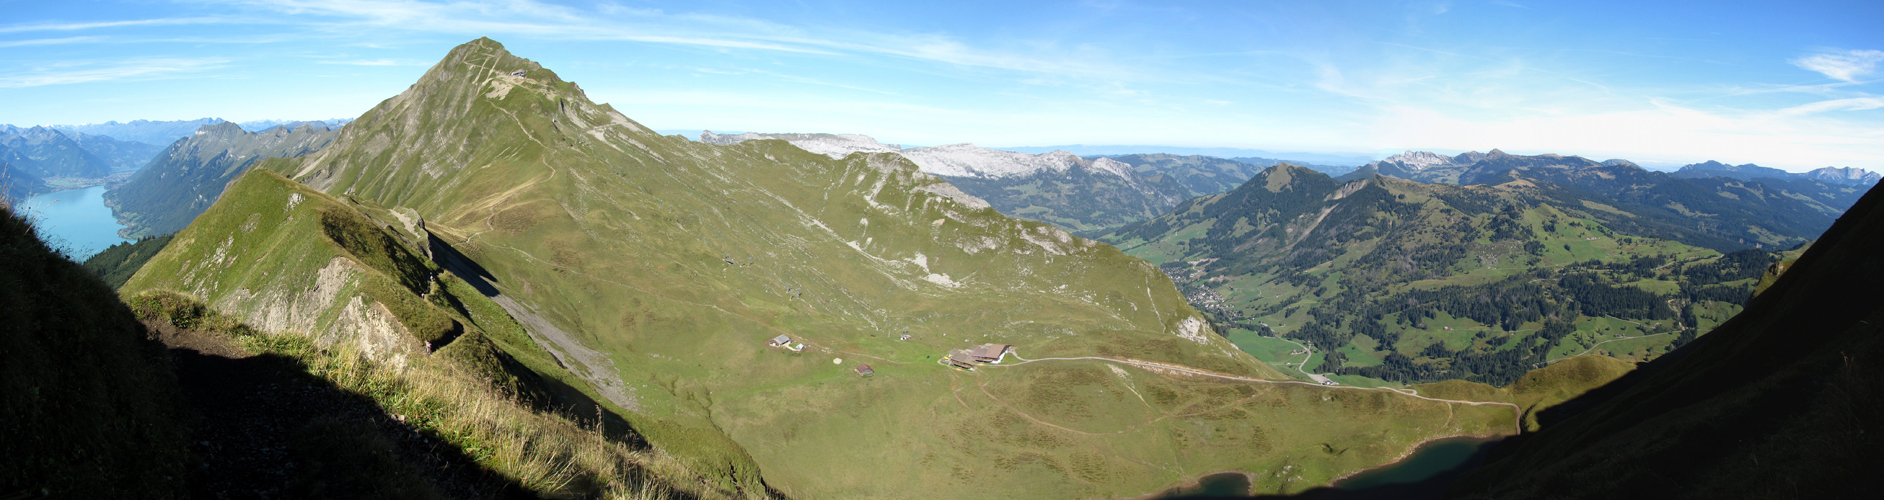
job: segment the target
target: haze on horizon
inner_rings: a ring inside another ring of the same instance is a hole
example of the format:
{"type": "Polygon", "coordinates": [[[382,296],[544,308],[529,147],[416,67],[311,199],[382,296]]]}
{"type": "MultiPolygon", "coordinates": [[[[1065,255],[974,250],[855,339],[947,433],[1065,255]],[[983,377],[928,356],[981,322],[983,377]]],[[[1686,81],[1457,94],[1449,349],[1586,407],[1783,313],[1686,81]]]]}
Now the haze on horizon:
{"type": "Polygon", "coordinates": [[[1873,27],[1884,7],[1867,1],[1787,4],[1471,1],[1248,3],[986,2],[928,5],[852,2],[651,2],[243,0],[71,3],[0,0],[0,122],[19,125],[213,117],[235,120],[351,118],[406,88],[451,47],[484,35],[582,85],[590,97],[654,128],[867,134],[887,143],[1016,146],[1129,144],[1386,154],[1406,149],[1571,154],[1665,165],[1717,160],[1802,171],[1830,165],[1884,170],[1884,37],[1873,27]]]}

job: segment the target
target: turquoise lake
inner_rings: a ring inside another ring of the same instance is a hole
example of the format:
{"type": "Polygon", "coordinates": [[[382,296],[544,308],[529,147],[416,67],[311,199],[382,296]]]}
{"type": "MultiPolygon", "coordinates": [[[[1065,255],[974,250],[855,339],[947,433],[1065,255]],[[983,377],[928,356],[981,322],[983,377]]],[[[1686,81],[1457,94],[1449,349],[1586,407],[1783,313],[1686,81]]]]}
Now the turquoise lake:
{"type": "Polygon", "coordinates": [[[118,236],[118,231],[125,226],[119,225],[101,197],[107,191],[103,185],[85,188],[53,192],[34,196],[15,207],[17,213],[26,214],[34,220],[43,239],[54,248],[62,251],[75,261],[81,262],[114,244],[129,241],[118,236]]]}

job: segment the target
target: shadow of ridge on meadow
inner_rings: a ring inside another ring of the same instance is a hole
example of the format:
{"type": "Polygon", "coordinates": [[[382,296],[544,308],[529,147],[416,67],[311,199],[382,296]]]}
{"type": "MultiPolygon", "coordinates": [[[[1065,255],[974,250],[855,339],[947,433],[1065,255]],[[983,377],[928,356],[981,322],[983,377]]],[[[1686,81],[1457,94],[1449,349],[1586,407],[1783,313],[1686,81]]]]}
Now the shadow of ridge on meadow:
{"type": "MultiPolygon", "coordinates": [[[[1288,495],[1261,494],[1253,495],[1196,494],[1182,495],[1182,490],[1199,488],[1199,486],[1174,488],[1155,498],[1162,500],[1260,499],[1349,500],[1431,500],[1445,497],[1450,488],[1467,473],[1483,465],[1495,450],[1511,442],[1512,438],[1482,441],[1475,445],[1470,455],[1464,458],[1462,462],[1441,470],[1419,470],[1429,468],[1408,461],[1419,460],[1420,452],[1430,452],[1425,446],[1408,459],[1368,472],[1373,475],[1392,467],[1401,467],[1400,475],[1425,476],[1419,479],[1406,478],[1394,483],[1358,487],[1352,484],[1356,477],[1341,481],[1349,484],[1340,487],[1323,486],[1288,495]]],[[[1374,478],[1368,482],[1382,482],[1386,479],[1374,478]]]]}
{"type": "Polygon", "coordinates": [[[492,273],[445,241],[427,231],[427,243],[433,255],[433,261],[472,286],[486,297],[495,297],[501,294],[492,283],[500,282],[492,273]]]}
{"type": "Polygon", "coordinates": [[[1448,489],[1467,469],[1459,469],[1421,482],[1385,485],[1362,489],[1342,489],[1331,487],[1319,487],[1290,495],[1256,495],[1252,496],[1198,495],[1155,497],[1160,500],[1213,500],[1284,499],[1321,500],[1429,500],[1443,498],[1448,489]]]}
{"type": "Polygon", "coordinates": [[[191,452],[197,464],[189,481],[191,491],[208,499],[231,493],[243,495],[279,492],[291,497],[332,498],[383,496],[394,498],[539,498],[516,481],[481,466],[470,455],[431,432],[415,429],[365,396],[340,388],[312,373],[301,360],[277,354],[233,357],[177,346],[170,351],[191,417],[191,452]]]}
{"type": "MultiPolygon", "coordinates": [[[[551,413],[579,422],[601,422],[604,434],[608,439],[625,444],[636,450],[647,450],[651,445],[629,421],[614,410],[600,403],[579,389],[557,378],[540,374],[509,356],[501,356],[500,360],[505,370],[523,381],[535,393],[522,398],[535,410],[551,413]]],[[[492,284],[500,281],[491,272],[440,238],[428,232],[428,240],[435,263],[472,286],[487,298],[495,298],[503,294],[492,284]]]]}

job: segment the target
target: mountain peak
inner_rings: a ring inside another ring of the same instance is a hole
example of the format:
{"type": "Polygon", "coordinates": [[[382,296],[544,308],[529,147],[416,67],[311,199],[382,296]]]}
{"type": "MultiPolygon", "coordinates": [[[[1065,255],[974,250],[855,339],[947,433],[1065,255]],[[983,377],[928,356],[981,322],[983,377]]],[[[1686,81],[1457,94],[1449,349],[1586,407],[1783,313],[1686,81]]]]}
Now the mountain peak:
{"type": "Polygon", "coordinates": [[[195,135],[207,135],[211,134],[220,135],[227,135],[232,134],[239,135],[247,133],[239,125],[233,122],[224,122],[202,125],[195,133],[195,135]]]}
{"type": "Polygon", "coordinates": [[[1396,162],[1409,169],[1417,171],[1431,166],[1453,164],[1453,158],[1426,151],[1408,151],[1389,157],[1382,161],[1396,162]]]}
{"type": "Polygon", "coordinates": [[[1825,167],[1807,172],[1801,175],[1806,178],[1828,183],[1870,185],[1877,184],[1880,180],[1880,174],[1862,169],[1847,167],[1841,168],[1825,167]]]}

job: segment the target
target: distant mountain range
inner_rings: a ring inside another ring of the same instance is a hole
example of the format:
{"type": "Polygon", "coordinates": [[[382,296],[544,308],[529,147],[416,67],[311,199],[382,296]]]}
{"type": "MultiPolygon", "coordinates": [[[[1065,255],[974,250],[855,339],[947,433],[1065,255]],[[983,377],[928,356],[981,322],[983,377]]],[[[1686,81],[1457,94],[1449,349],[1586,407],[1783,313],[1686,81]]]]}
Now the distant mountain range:
{"type": "MultiPolygon", "coordinates": [[[[919,166],[923,171],[949,181],[968,194],[979,197],[1006,215],[1052,223],[1085,234],[1153,217],[1188,198],[1220,193],[1234,188],[1261,170],[1284,160],[1255,157],[1229,159],[1199,155],[1182,156],[1164,153],[1078,156],[1068,151],[1051,150],[1034,153],[992,149],[969,144],[917,147],[883,144],[866,135],[848,134],[801,133],[772,134],[762,133],[719,134],[702,130],[699,141],[725,146],[755,139],[781,139],[808,151],[837,158],[856,152],[901,154],[919,166]]],[[[1352,168],[1317,166],[1338,175],[1352,168]]],[[[1229,152],[1253,151],[1217,148],[1229,152]]]]}
{"type": "Polygon", "coordinates": [[[1751,164],[1731,165],[1711,160],[1707,162],[1685,165],[1671,175],[1683,178],[1695,178],[1718,177],[1746,180],[1765,179],[1780,179],[1784,180],[1805,179],[1834,184],[1845,184],[1867,186],[1879,183],[1880,173],[1849,167],[1842,168],[1826,167],[1802,173],[1794,173],[1783,170],[1751,164]]]}
{"type": "Polygon", "coordinates": [[[291,130],[300,128],[305,125],[320,129],[337,129],[354,120],[350,118],[337,118],[339,119],[315,120],[260,120],[240,122],[238,124],[242,129],[251,132],[258,132],[279,127],[283,127],[291,130]]]}
{"type": "Polygon", "coordinates": [[[49,127],[63,131],[107,136],[122,140],[157,145],[167,145],[188,136],[205,125],[210,125],[225,121],[218,118],[202,118],[194,120],[155,121],[142,119],[125,122],[110,121],[102,123],[73,125],[50,125],[49,127]]]}
{"type": "Polygon", "coordinates": [[[1138,169],[1128,163],[1105,157],[1085,158],[1063,151],[1032,154],[991,149],[965,144],[912,148],[883,144],[867,136],[850,134],[774,134],[748,133],[729,135],[702,131],[700,142],[727,146],[752,140],[769,139],[783,140],[807,151],[839,159],[854,153],[892,153],[905,157],[926,173],[940,177],[970,195],[983,199],[1002,214],[1056,224],[1074,231],[1089,231],[1112,227],[1157,215],[1194,195],[1176,176],[1138,169]]]}
{"type": "MultiPolygon", "coordinates": [[[[51,125],[47,127],[63,131],[112,137],[121,141],[130,141],[156,145],[158,151],[176,141],[191,136],[203,126],[226,122],[220,118],[201,118],[193,120],[171,120],[167,121],[137,120],[126,122],[109,121],[102,123],[70,125],[51,125]]],[[[352,120],[350,117],[317,121],[283,120],[257,120],[237,123],[245,130],[255,132],[281,126],[293,129],[305,124],[321,128],[337,128],[352,120]]]]}
{"type": "Polygon", "coordinates": [[[280,126],[258,132],[249,132],[231,121],[203,126],[191,136],[175,142],[124,183],[105,193],[105,200],[115,214],[127,227],[122,233],[131,238],[171,234],[183,228],[219,199],[224,188],[256,162],[270,158],[297,157],[320,149],[333,141],[339,130],[305,124],[292,128],[280,126]]]}
{"type": "MultiPolygon", "coordinates": [[[[40,178],[64,177],[95,178],[110,175],[112,162],[86,150],[80,143],[54,129],[38,126],[23,129],[9,125],[0,125],[0,161],[6,161],[15,169],[40,178]]],[[[108,138],[95,138],[94,143],[112,142],[113,147],[118,144],[108,138]]]]}
{"type": "MultiPolygon", "coordinates": [[[[53,189],[63,189],[44,182],[49,178],[80,179],[80,185],[92,185],[115,173],[135,171],[143,167],[173,142],[194,138],[205,126],[228,122],[212,117],[197,120],[109,122],[98,124],[20,127],[0,124],[0,177],[9,196],[23,197],[53,189]]],[[[280,127],[291,130],[306,125],[318,130],[337,128],[352,119],[337,119],[322,121],[296,121],[266,120],[240,123],[241,128],[253,132],[280,127]]],[[[167,187],[181,187],[188,183],[178,178],[167,187]]],[[[60,185],[71,188],[70,182],[60,185]]]]}
{"type": "Polygon", "coordinates": [[[1299,165],[1311,164],[1337,166],[1357,166],[1373,161],[1378,157],[1356,153],[1338,153],[1276,152],[1252,149],[1217,147],[1194,147],[1151,145],[1074,145],[1034,147],[1003,147],[998,149],[1018,152],[1041,153],[1059,150],[1085,156],[1148,154],[1196,155],[1235,159],[1244,158],[1273,158],[1299,165]]]}
{"type": "MultiPolygon", "coordinates": [[[[1423,151],[1407,151],[1375,162],[1371,162],[1342,177],[1343,180],[1363,178],[1376,174],[1425,182],[1461,183],[1459,175],[1489,154],[1475,151],[1449,156],[1423,151]]],[[[1881,174],[1857,168],[1826,167],[1803,173],[1794,173],[1779,169],[1750,164],[1732,165],[1710,160],[1706,162],[1690,164],[1669,172],[1677,178],[1697,179],[1715,177],[1743,180],[1769,179],[1792,180],[1806,179],[1832,184],[1846,184],[1867,186],[1878,183],[1881,174]]],[[[1641,168],[1635,162],[1622,159],[1610,159],[1599,163],[1606,166],[1627,166],[1641,168]]]]}

